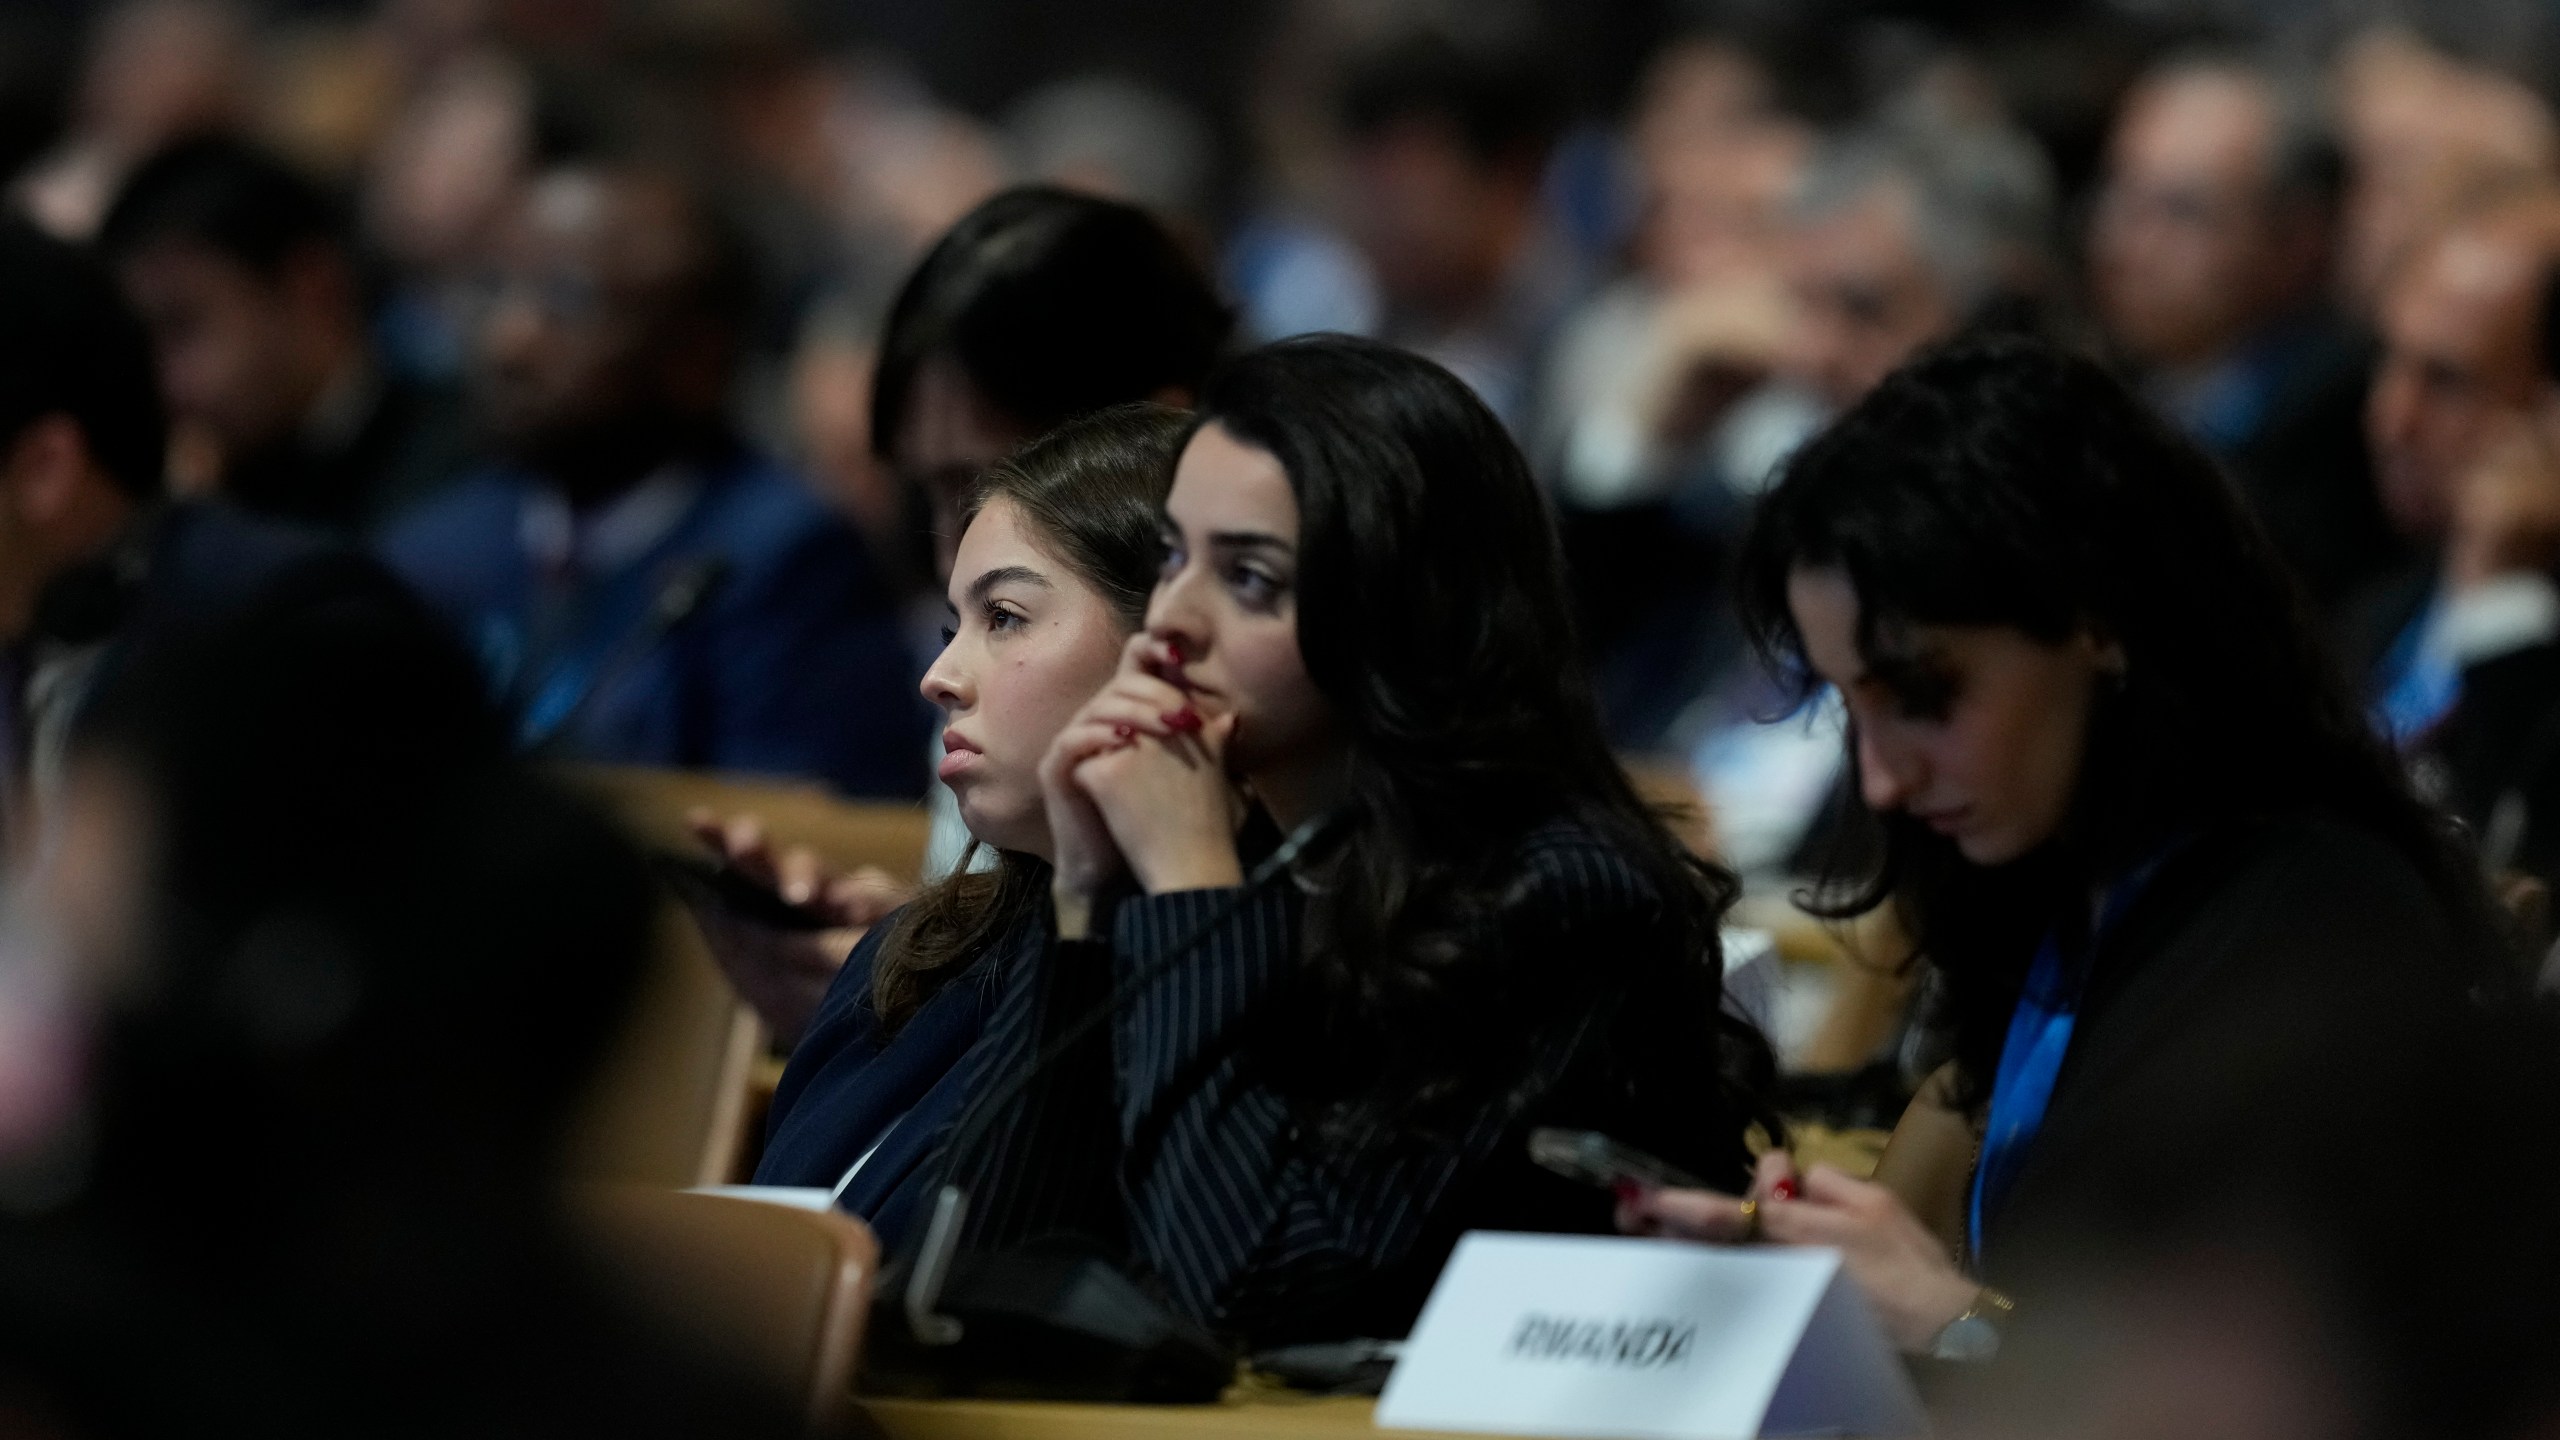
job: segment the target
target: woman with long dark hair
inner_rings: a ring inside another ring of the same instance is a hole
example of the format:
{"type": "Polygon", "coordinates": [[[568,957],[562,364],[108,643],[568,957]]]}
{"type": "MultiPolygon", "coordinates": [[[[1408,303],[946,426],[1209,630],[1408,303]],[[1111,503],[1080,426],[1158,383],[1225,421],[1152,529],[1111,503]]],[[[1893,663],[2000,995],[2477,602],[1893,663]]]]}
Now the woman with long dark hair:
{"type": "Polygon", "coordinates": [[[947,715],[941,774],[975,843],[997,852],[992,869],[963,866],[872,927],[836,974],[778,1087],[758,1183],[831,1188],[843,1207],[865,1217],[892,1248],[906,1235],[950,1128],[991,1067],[1020,1047],[1032,1000],[1030,964],[1048,938],[1050,836],[1038,768],[1057,732],[1112,674],[1125,639],[1138,627],[1157,562],[1156,518],[1187,423],[1183,411],[1132,404],[1071,421],[985,473],[965,506],[949,596],[953,614],[947,643],[921,688],[947,715]]]}
{"type": "MultiPolygon", "coordinates": [[[[1742,558],[1743,613],[1773,666],[1845,699],[1859,793],[1882,827],[1881,861],[1827,896],[1834,915],[1893,909],[1936,985],[1935,1021],[1952,1043],[1952,1102],[1980,1136],[1954,1253],[1884,1187],[1766,1155],[1750,1192],[1648,1191],[1621,1211],[1629,1229],[1835,1245],[1905,1347],[1962,1358],[1994,1350],[2008,1295],[2045,1261],[2089,1264],[2109,1237],[2217,1212],[2239,1232],[2253,1203],[2281,1211],[2356,1169],[2410,1165],[2413,1156],[2319,1155],[2292,1141],[2342,1106],[2403,1141],[2416,1077],[2501,982],[2502,931],[2451,825],[2418,803],[2325,660],[2272,550],[2212,465],[2091,362],[2028,341],[1981,340],[1947,347],[1904,368],[1800,453],[1764,501],[1742,558]]],[[[2286,1244],[2323,1245],[2357,1220],[2324,1200],[2286,1214],[2286,1244]]]]}
{"type": "Polygon", "coordinates": [[[1046,765],[1059,929],[1051,1013],[1068,1016],[1116,983],[1140,986],[1103,1041],[1109,1063],[1065,1070],[996,1132],[983,1163],[964,1167],[983,1244],[1069,1229],[1111,1237],[1192,1317],[1253,1342],[1404,1331],[1463,1229],[1605,1230],[1609,1196],[1532,1168],[1523,1145],[1533,1124],[1601,1129],[1703,1176],[1742,1177],[1748,1089],[1724,1078],[1766,1058],[1749,1027],[1721,1020],[1716,926],[1733,881],[1687,853],[1634,793],[1604,743],[1571,632],[1553,526],[1516,448],[1482,402],[1438,365],[1371,342],[1323,336],[1252,351],[1212,376],[1165,509],[1165,567],[1117,677],[1060,736],[1046,765]],[[1241,890],[1247,864],[1284,834],[1307,846],[1280,882],[1241,890]]]}

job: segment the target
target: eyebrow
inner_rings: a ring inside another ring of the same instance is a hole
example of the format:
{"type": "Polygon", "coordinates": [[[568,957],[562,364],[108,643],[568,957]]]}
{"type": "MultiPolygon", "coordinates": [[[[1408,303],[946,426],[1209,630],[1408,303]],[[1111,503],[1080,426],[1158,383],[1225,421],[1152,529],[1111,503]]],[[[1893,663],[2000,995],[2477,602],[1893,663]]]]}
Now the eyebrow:
{"type": "Polygon", "coordinates": [[[1237,549],[1270,550],[1294,554],[1294,545],[1278,536],[1264,532],[1242,531],[1217,531],[1208,536],[1212,544],[1237,549]]]}
{"type": "Polygon", "coordinates": [[[1040,572],[1025,566],[1014,565],[994,568],[983,573],[973,580],[965,593],[968,602],[974,604],[981,601],[997,586],[1010,583],[1023,583],[1046,589],[1053,588],[1048,578],[1040,572]]]}

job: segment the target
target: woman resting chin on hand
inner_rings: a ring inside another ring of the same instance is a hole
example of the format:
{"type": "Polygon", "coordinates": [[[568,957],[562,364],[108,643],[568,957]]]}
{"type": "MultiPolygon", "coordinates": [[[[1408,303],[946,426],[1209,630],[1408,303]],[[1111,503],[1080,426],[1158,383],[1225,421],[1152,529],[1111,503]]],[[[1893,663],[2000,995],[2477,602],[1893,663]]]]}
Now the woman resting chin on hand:
{"type": "Polygon", "coordinates": [[[1728,1243],[1764,1240],[1779,1244],[1826,1246],[1841,1250],[1843,1266],[1874,1308],[1893,1342],[1907,1352],[1927,1352],[1946,1327],[1980,1303],[1983,1286],[1965,1275],[1935,1235],[1886,1187],[1820,1164],[1799,1175],[1787,1153],[1774,1150],[1760,1159],[1749,1200],[1701,1189],[1656,1188],[1639,1191],[1621,1202],[1617,1224],[1626,1232],[1728,1243]]]}
{"type": "Polygon", "coordinates": [[[1056,1063],[952,1170],[972,1199],[964,1243],[996,1248],[1063,1234],[1124,1237],[1129,1260],[1193,1320],[1254,1346],[1404,1332],[1463,1231],[1605,1229],[1607,1199],[1533,1166],[1526,1133],[1542,1124],[1606,1131],[1714,1183],[1745,1184],[1744,1116],[1756,1113],[1758,1036],[1720,1026],[1715,926],[1732,881],[1687,853],[1626,784],[1579,677],[1550,517],[1516,445],[1461,381],[1426,360],[1370,343],[1329,337],[1277,344],[1230,361],[1208,384],[1163,507],[1159,566],[1143,633],[1050,744],[1041,767],[1057,942],[1042,952],[1043,1022],[1056,1063]],[[1289,875],[1248,885],[1256,842],[1280,835],[1289,875]]]}
{"type": "Polygon", "coordinates": [[[1053,888],[1062,938],[1081,938],[1090,932],[1092,898],[1125,871],[1147,895],[1240,885],[1244,874],[1234,841],[1242,802],[1226,771],[1226,749],[1240,718],[1233,711],[1204,717],[1186,691],[1162,677],[1180,673],[1177,644],[1152,633],[1132,636],[1117,673],[1054,741],[1041,775],[1058,854],[1053,888]]]}

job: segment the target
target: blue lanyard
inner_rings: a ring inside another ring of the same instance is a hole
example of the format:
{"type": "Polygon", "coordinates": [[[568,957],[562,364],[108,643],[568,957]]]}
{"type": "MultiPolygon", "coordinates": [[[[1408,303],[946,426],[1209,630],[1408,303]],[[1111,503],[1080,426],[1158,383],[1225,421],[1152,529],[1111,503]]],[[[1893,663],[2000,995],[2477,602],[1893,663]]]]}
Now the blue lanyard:
{"type": "MultiPolygon", "coordinates": [[[[1983,1251],[1985,1211],[2004,1198],[2045,1119],[2073,1034],[2085,968],[2067,965],[2058,933],[2046,936],[2029,971],[2002,1050],[1991,1099],[1984,1138],[1971,1189],[1968,1216],[1969,1250],[1978,1268],[1983,1251]]],[[[2102,896],[2090,934],[2089,953],[2172,852],[2172,846],[2135,869],[2102,896]]]]}

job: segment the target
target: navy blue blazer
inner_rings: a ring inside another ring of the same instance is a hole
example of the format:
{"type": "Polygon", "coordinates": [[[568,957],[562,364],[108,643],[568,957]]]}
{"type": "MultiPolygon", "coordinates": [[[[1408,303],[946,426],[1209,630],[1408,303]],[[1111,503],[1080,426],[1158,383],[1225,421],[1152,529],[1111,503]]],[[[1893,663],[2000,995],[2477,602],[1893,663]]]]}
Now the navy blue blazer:
{"type": "Polygon", "coordinates": [[[914,689],[916,665],[894,606],[858,536],[785,471],[742,451],[702,468],[703,488],[674,527],[640,558],[615,572],[583,580],[566,599],[547,593],[522,532],[535,477],[502,468],[464,481],[406,517],[382,541],[384,557],[447,617],[482,661],[495,693],[516,711],[522,742],[586,760],[808,776],[855,795],[904,798],[922,794],[931,714],[914,689]],[[677,593],[716,567],[721,573],[690,612],[670,620],[677,593]]]}
{"type": "Polygon", "coordinates": [[[859,1158],[878,1147],[840,1199],[841,1207],[868,1220],[886,1251],[895,1251],[926,1213],[925,1202],[941,1180],[939,1157],[968,1100],[1002,1067],[1027,1055],[1033,1017],[1035,961],[1045,941],[1045,922],[1026,923],[936,992],[893,1037],[885,1036],[872,1001],[872,968],[880,945],[900,917],[895,914],[870,928],[833,981],[809,1029],[794,1050],[776,1092],[768,1121],[766,1146],[754,1176],[757,1184],[833,1187],[859,1158]]]}

